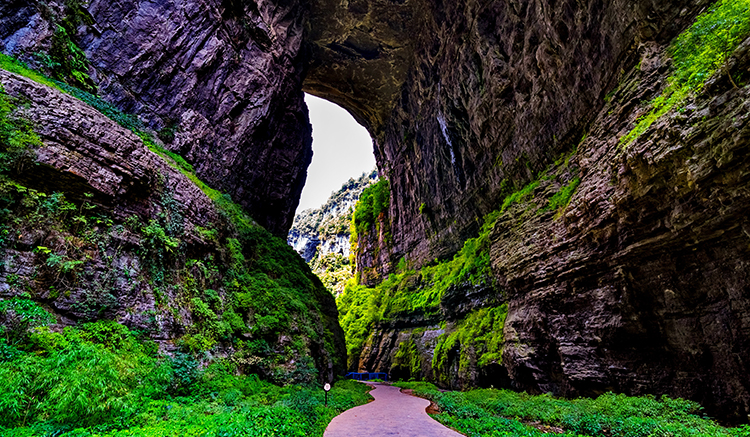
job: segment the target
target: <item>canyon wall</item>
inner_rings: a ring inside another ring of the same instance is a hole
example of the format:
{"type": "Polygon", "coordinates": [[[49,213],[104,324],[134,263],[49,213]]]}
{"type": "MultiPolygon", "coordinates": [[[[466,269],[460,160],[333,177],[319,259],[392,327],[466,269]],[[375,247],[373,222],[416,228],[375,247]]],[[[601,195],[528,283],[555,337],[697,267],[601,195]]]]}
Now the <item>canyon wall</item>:
{"type": "MultiPolygon", "coordinates": [[[[3,299],[33,299],[54,316],[57,328],[102,319],[112,319],[142,333],[166,352],[185,351],[223,356],[237,363],[243,371],[257,373],[278,383],[329,380],[342,369],[343,338],[333,297],[285,241],[271,235],[217,192],[210,189],[170,158],[147,144],[153,140],[139,136],[69,94],[0,69],[3,97],[17,106],[12,116],[30,122],[37,136],[22,147],[3,144],[0,177],[0,294],[3,299]]],[[[2,315],[9,330],[13,323],[2,315]]]]}
{"type": "Polygon", "coordinates": [[[70,2],[10,1],[0,6],[0,50],[37,67],[45,67],[41,53],[54,55],[60,26],[73,20],[75,35],[67,35],[80,47],[88,61],[89,85],[95,87],[101,97],[124,111],[137,114],[150,128],[161,131],[169,149],[177,152],[193,164],[198,176],[214,188],[225,192],[247,209],[256,220],[277,236],[284,237],[291,225],[311,157],[311,131],[301,89],[303,61],[300,55],[304,10],[295,2],[213,0],[108,1],[93,0],[88,2],[70,2]]]}
{"type": "MultiPolygon", "coordinates": [[[[666,394],[699,400],[712,415],[745,422],[750,411],[750,387],[747,380],[748,304],[745,264],[748,258],[743,213],[748,207],[744,151],[747,146],[747,83],[727,76],[747,77],[747,41],[728,62],[695,99],[668,113],[631,144],[619,142],[649,110],[649,104],[666,87],[673,68],[667,46],[709,3],[596,2],[404,2],[418,12],[410,45],[414,53],[390,116],[368,125],[377,141],[378,166],[391,185],[391,205],[369,232],[359,235],[357,259],[361,283],[369,286],[381,306],[360,303],[385,318],[374,318],[362,347],[349,357],[350,370],[391,371],[393,376],[425,378],[452,388],[491,385],[568,396],[595,395],[609,390],[631,394],[666,394]],[[502,209],[489,235],[491,273],[480,283],[455,284],[441,295],[437,311],[389,309],[436,287],[435,276],[423,270],[452,257],[479,229],[484,215],[502,209]],[[498,352],[476,346],[466,331],[475,322],[502,338],[498,352]],[[574,196],[564,210],[550,206],[565,188],[574,196]],[[478,319],[501,307],[504,312],[482,325],[478,319]],[[397,285],[384,279],[397,272],[397,285]],[[417,271],[399,270],[397,263],[417,271]]],[[[346,312],[357,314],[345,298],[346,312]]],[[[363,91],[351,85],[350,96],[363,91]]],[[[360,68],[373,61],[359,58],[360,68]]]]}

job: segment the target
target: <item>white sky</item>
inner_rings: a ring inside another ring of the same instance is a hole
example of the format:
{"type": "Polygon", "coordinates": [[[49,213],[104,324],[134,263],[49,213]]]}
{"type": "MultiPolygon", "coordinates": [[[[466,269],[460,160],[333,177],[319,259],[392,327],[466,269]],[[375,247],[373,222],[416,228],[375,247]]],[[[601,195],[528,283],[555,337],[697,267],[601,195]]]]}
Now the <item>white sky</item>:
{"type": "Polygon", "coordinates": [[[332,192],[336,191],[350,178],[357,178],[364,172],[369,172],[375,167],[372,140],[365,128],[358,124],[346,110],[325,100],[306,94],[305,99],[309,109],[311,122],[313,129],[313,156],[297,212],[322,205],[330,196],[332,192]]]}

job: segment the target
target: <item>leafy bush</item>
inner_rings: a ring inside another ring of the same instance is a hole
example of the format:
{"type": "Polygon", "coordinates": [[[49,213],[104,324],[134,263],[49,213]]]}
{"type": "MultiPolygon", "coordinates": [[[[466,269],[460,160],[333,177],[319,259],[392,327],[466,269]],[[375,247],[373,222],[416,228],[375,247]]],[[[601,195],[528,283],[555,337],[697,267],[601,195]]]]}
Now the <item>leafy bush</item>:
{"type": "Polygon", "coordinates": [[[46,326],[55,322],[55,318],[49,313],[28,297],[15,297],[7,300],[0,301],[0,320],[2,324],[0,327],[5,336],[6,341],[10,344],[16,344],[28,333],[29,329],[42,326],[46,326]]]}
{"type": "Polygon", "coordinates": [[[41,327],[35,333],[51,341],[28,341],[7,358],[7,344],[0,340],[0,356],[6,358],[0,370],[0,434],[33,436],[52,435],[79,436],[170,435],[209,435],[298,436],[321,435],[330,420],[344,410],[367,402],[366,385],[344,380],[335,384],[329,395],[329,405],[325,408],[323,389],[297,386],[279,387],[262,381],[255,375],[240,375],[236,364],[223,360],[215,361],[202,370],[193,356],[179,353],[168,355],[150,354],[151,346],[125,327],[110,321],[87,324],[79,328],[66,328],[63,333],[55,333],[41,327]]]}
{"type": "Polygon", "coordinates": [[[371,228],[375,225],[376,221],[380,214],[388,211],[390,200],[390,188],[387,179],[381,179],[376,183],[369,186],[361,193],[359,200],[356,205],[353,219],[353,223],[356,229],[357,234],[363,234],[369,232],[371,228]]]}
{"type": "Polygon", "coordinates": [[[699,415],[701,408],[697,403],[682,399],[674,399],[664,396],[658,399],[652,396],[636,397],[607,393],[595,399],[583,398],[568,400],[546,395],[534,396],[507,390],[483,389],[460,392],[441,392],[433,384],[422,382],[399,382],[397,386],[413,390],[416,395],[429,399],[436,403],[441,413],[433,416],[442,423],[469,436],[537,436],[548,435],[544,430],[545,426],[562,427],[564,436],[587,436],[596,437],[604,435],[615,437],[679,436],[740,436],[743,428],[729,429],[720,426],[708,418],[699,415]]]}

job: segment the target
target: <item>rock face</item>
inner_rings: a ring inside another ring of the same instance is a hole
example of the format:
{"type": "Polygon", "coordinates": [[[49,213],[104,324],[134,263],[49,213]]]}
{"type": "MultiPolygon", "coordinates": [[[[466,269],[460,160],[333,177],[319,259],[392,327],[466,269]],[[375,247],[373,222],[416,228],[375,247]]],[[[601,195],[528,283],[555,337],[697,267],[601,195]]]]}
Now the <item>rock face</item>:
{"type": "Polygon", "coordinates": [[[103,318],[116,320],[135,330],[143,331],[167,352],[180,348],[195,351],[208,350],[236,361],[244,371],[258,373],[279,383],[329,380],[342,369],[343,338],[333,297],[289,247],[233,208],[225,208],[173,164],[148,149],[141,138],[72,96],[0,69],[0,83],[7,94],[19,104],[15,116],[30,120],[42,143],[23,152],[0,177],[0,298],[28,295],[54,315],[59,327],[103,318]],[[246,342],[264,346],[252,349],[242,346],[246,342]],[[264,297],[268,290],[275,290],[275,297],[264,297]],[[273,326],[265,320],[275,317],[273,326]]]}
{"type": "MultiPolygon", "coordinates": [[[[526,215],[519,227],[511,219],[498,222],[492,237],[492,265],[510,302],[505,328],[504,364],[519,388],[575,395],[611,390],[634,393],[656,392],[696,399],[719,416],[746,420],[750,407],[750,383],[746,377],[750,328],[747,313],[750,308],[745,271],[748,257],[746,214],[750,203],[745,188],[750,180],[750,169],[744,156],[750,144],[749,112],[750,87],[735,88],[724,73],[714,77],[699,96],[680,110],[667,114],[624,150],[616,140],[642,112],[633,102],[649,101],[664,82],[666,55],[649,45],[642,49],[641,68],[632,70],[594,121],[588,138],[579,146],[576,158],[582,183],[563,217],[556,222],[526,215]]],[[[729,63],[744,78],[750,70],[750,40],[746,40],[729,63]]]]}
{"type": "Polygon", "coordinates": [[[286,241],[299,253],[306,262],[310,262],[315,256],[324,257],[330,254],[339,254],[348,259],[350,254],[350,232],[351,216],[355,205],[362,191],[369,185],[377,180],[377,170],[363,175],[356,180],[352,179],[342,185],[341,189],[336,192],[319,208],[306,210],[297,215],[286,241]]]}
{"type": "MultiPolygon", "coordinates": [[[[532,200],[507,209],[492,232],[491,256],[495,285],[485,293],[487,303],[472,298],[469,287],[441,304],[441,313],[429,319],[417,314],[373,326],[361,356],[351,358],[355,369],[404,372],[404,347],[411,341],[419,359],[409,372],[455,387],[492,384],[569,396],[592,395],[611,390],[633,394],[664,393],[699,400],[714,416],[745,421],[750,408],[750,387],[747,382],[748,302],[744,275],[747,245],[743,229],[747,182],[742,150],[747,147],[747,86],[737,90],[720,74],[685,111],[669,114],[624,151],[618,141],[665,85],[670,70],[665,45],[689,24],[704,3],[661,3],[656,11],[651,3],[482,3],[465,2],[427,6],[426,30],[419,30],[414,59],[396,105],[384,127],[370,127],[378,140],[378,162],[391,187],[390,229],[393,243],[377,233],[359,243],[358,268],[388,274],[402,255],[415,265],[453,254],[478,228],[477,218],[499,208],[503,198],[548,170],[558,175],[552,180],[540,180],[532,200]],[[474,311],[498,300],[508,303],[502,359],[480,365],[474,352],[449,351],[442,375],[435,374],[435,336],[452,334],[465,315],[451,315],[452,305],[463,305],[474,311]],[[576,176],[581,181],[570,206],[558,220],[544,205],[576,176]],[[571,171],[551,164],[572,149],[571,171]]],[[[747,75],[746,44],[730,60],[735,75],[747,75]]]]}
{"type": "MultiPolygon", "coordinates": [[[[375,326],[356,364],[358,368],[424,377],[455,388],[479,385],[490,385],[568,396],[589,396],[611,391],[633,394],[666,393],[699,401],[713,415],[729,420],[745,421],[750,408],[750,386],[746,377],[750,331],[746,277],[749,232],[745,217],[750,204],[746,191],[750,170],[744,157],[750,142],[749,113],[750,87],[736,88],[723,70],[708,82],[702,92],[681,110],[669,112],[626,148],[618,141],[645,111],[640,102],[649,102],[661,92],[669,71],[669,57],[658,43],[642,44],[638,66],[628,71],[589,126],[588,134],[572,153],[549,168],[533,187],[530,197],[508,208],[498,219],[491,234],[491,257],[494,285],[476,295],[469,286],[444,296],[437,317],[402,317],[375,326]],[[437,336],[457,332],[465,314],[452,312],[462,304],[470,313],[499,303],[508,303],[507,317],[504,321],[502,359],[481,364],[477,352],[458,342],[442,364],[436,363],[437,336]],[[556,214],[545,206],[573,177],[581,180],[569,206],[556,214]],[[402,350],[412,342],[415,365],[404,367],[402,350]]],[[[750,78],[750,38],[739,47],[727,64],[729,73],[741,78],[750,78]]]]}
{"type": "MultiPolygon", "coordinates": [[[[215,188],[225,192],[246,208],[257,221],[278,236],[285,236],[291,224],[312,155],[310,127],[301,89],[303,63],[299,52],[302,41],[303,11],[296,2],[279,3],[264,1],[215,0],[155,1],[130,0],[117,2],[91,0],[82,12],[90,17],[89,24],[82,23],[75,39],[90,61],[90,75],[103,98],[126,112],[138,114],[152,128],[163,131],[170,142],[168,147],[184,156],[195,167],[198,176],[215,188]]],[[[56,25],[74,12],[60,2],[14,2],[0,5],[0,50],[36,65],[41,65],[33,54],[51,52],[56,25]]]]}
{"type": "MultiPolygon", "coordinates": [[[[286,236],[310,159],[310,130],[302,100],[302,89],[343,105],[374,135],[379,173],[390,182],[390,209],[377,217],[379,232],[368,233],[358,244],[358,268],[374,273],[365,280],[372,285],[404,264],[417,267],[452,256],[480,227],[481,219],[532,180],[527,196],[503,209],[490,235],[492,278],[484,287],[455,286],[443,297],[439,313],[409,315],[375,326],[356,365],[433,378],[450,387],[492,384],[564,395],[593,395],[606,390],[684,396],[701,401],[712,415],[744,421],[750,411],[747,267],[749,236],[747,186],[748,43],[744,44],[726,66],[740,80],[737,88],[720,73],[682,111],[670,112],[625,149],[618,142],[665,84],[671,68],[664,47],[711,2],[563,0],[518,1],[358,0],[347,1],[125,0],[116,3],[91,0],[80,14],[75,39],[90,60],[89,77],[105,99],[140,116],[167,139],[169,148],[187,158],[210,185],[227,192],[277,235],[286,236]],[[441,343],[438,337],[462,332],[475,315],[493,308],[506,310],[493,316],[502,333],[501,352],[463,348],[469,337],[441,343]],[[573,186],[574,196],[561,213],[546,208],[563,187],[573,186]]],[[[76,3],[11,1],[0,4],[1,50],[42,66],[33,54],[53,49],[56,24],[76,3]]],[[[103,196],[130,202],[149,197],[146,182],[118,160],[98,165],[102,172],[82,177],[103,196]]],[[[58,169],[76,163],[65,154],[48,159],[40,148],[39,159],[58,169]]],[[[34,233],[23,233],[29,240],[17,260],[30,259],[34,233]]]]}

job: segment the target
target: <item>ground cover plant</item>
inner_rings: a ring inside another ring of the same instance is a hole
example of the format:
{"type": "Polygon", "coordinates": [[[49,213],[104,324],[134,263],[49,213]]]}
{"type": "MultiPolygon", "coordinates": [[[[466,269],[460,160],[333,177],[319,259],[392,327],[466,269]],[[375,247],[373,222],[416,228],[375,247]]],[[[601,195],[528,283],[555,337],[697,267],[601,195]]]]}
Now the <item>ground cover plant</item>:
{"type": "Polygon", "coordinates": [[[30,323],[13,337],[6,326],[0,347],[0,436],[223,436],[320,436],[331,419],[342,411],[367,402],[367,385],[348,380],[335,383],[325,407],[323,389],[312,385],[292,385],[280,387],[261,380],[255,375],[241,375],[237,362],[229,358],[216,358],[201,366],[194,355],[180,353],[160,354],[156,344],[134,331],[112,321],[98,321],[58,330],[49,329],[50,317],[39,317],[46,312],[27,297],[16,297],[0,309],[0,317],[17,317],[30,323]]]}
{"type": "Polygon", "coordinates": [[[652,396],[632,397],[619,394],[606,393],[595,399],[583,398],[570,400],[557,398],[548,394],[535,396],[506,390],[490,389],[481,389],[462,392],[442,392],[433,385],[425,382],[402,382],[394,384],[402,388],[413,390],[414,394],[429,399],[435,403],[441,412],[432,416],[442,423],[470,437],[531,437],[547,435],[607,437],[671,437],[694,436],[715,437],[728,436],[742,437],[750,436],[750,426],[735,428],[725,428],[701,414],[701,407],[695,402],[663,396],[658,398],[652,396]]]}

